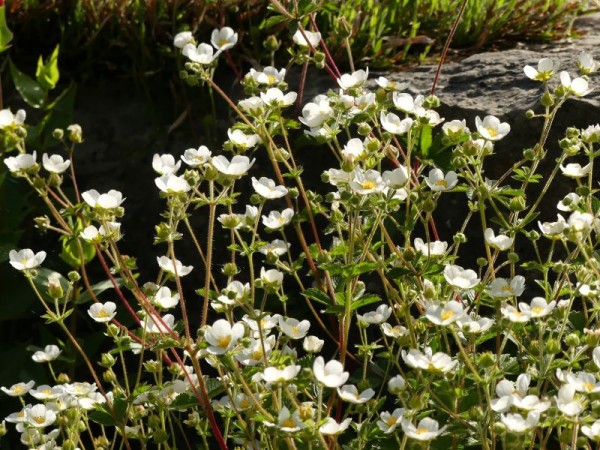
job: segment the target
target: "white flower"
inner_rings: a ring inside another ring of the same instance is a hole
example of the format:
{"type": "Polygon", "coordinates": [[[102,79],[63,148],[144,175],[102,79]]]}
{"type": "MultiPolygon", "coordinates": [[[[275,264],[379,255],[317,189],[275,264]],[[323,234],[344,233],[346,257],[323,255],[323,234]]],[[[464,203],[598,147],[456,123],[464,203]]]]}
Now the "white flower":
{"type": "Polygon", "coordinates": [[[122,193],[116,190],[111,190],[107,193],[100,194],[99,192],[94,189],[82,193],[82,198],[90,207],[98,209],[113,209],[120,206],[124,200],[122,193]]]}
{"type": "Polygon", "coordinates": [[[574,211],[569,217],[568,222],[569,232],[585,232],[590,230],[594,224],[594,216],[588,213],[582,213],[578,211],[574,211]]]}
{"type": "Polygon", "coordinates": [[[406,382],[404,378],[400,375],[397,375],[389,379],[388,384],[388,390],[391,394],[396,395],[398,395],[406,389],[406,382]]]}
{"type": "Polygon", "coordinates": [[[355,404],[363,404],[370,400],[375,395],[375,391],[373,389],[369,388],[359,393],[359,392],[355,385],[344,385],[337,388],[337,392],[341,399],[347,402],[355,404]]]}
{"type": "Polygon", "coordinates": [[[213,46],[203,43],[199,44],[197,47],[192,43],[188,43],[183,47],[182,54],[192,61],[204,65],[209,65],[219,56],[220,52],[214,53],[213,46]]]}
{"type": "Polygon", "coordinates": [[[590,393],[595,393],[600,392],[600,383],[598,382],[593,374],[586,372],[579,372],[575,374],[568,372],[566,376],[567,383],[573,387],[577,392],[590,393]]]}
{"type": "Polygon", "coordinates": [[[301,31],[299,28],[293,36],[293,41],[297,44],[303,47],[308,47],[310,42],[311,47],[316,47],[319,43],[321,39],[321,33],[317,32],[312,32],[305,30],[301,31]]]}
{"type": "Polygon", "coordinates": [[[30,249],[23,249],[18,251],[16,250],[11,250],[9,253],[9,262],[14,269],[22,271],[36,268],[42,264],[46,257],[46,252],[42,251],[35,253],[30,249]]]}
{"type": "Polygon", "coordinates": [[[264,285],[274,289],[278,289],[282,285],[283,281],[283,273],[276,269],[265,270],[265,268],[261,266],[260,279],[264,285]]]}
{"type": "MultiPolygon", "coordinates": [[[[229,139],[234,145],[243,149],[249,149],[254,147],[260,143],[260,139],[258,135],[254,134],[249,135],[245,134],[242,130],[238,129],[228,129],[228,135],[229,139]]],[[[232,158],[232,165],[234,161],[237,157],[249,159],[246,157],[237,155],[232,158]]],[[[249,167],[253,164],[254,160],[253,160],[249,167]]],[[[243,173],[247,172],[247,168],[243,173]]],[[[214,164],[214,158],[213,161],[214,164]]]]}
{"type": "Polygon", "coordinates": [[[0,389],[6,394],[12,397],[20,397],[26,395],[36,383],[33,380],[28,382],[21,382],[13,385],[9,388],[4,387],[0,387],[0,389]]]}
{"type": "Polygon", "coordinates": [[[451,138],[459,137],[465,134],[468,134],[470,130],[468,128],[466,124],[466,120],[453,120],[442,125],[442,132],[447,136],[451,138]]]}
{"type": "Polygon", "coordinates": [[[443,256],[446,251],[448,246],[447,242],[443,241],[434,241],[429,243],[425,243],[422,238],[415,238],[414,242],[414,246],[417,251],[428,257],[433,256],[443,256]]]}
{"type": "Polygon", "coordinates": [[[105,323],[111,321],[116,315],[116,304],[110,301],[103,303],[95,303],[88,308],[88,313],[93,320],[100,323],[105,323]]]}
{"type": "Polygon", "coordinates": [[[361,159],[366,156],[365,148],[364,144],[362,140],[358,138],[353,138],[348,141],[342,150],[342,156],[346,159],[352,161],[361,159]]]}
{"type": "Polygon", "coordinates": [[[367,70],[358,70],[350,74],[343,74],[337,81],[339,85],[343,90],[347,90],[355,87],[359,87],[363,85],[366,81],[368,77],[368,67],[367,70]]]}
{"type": "Polygon", "coordinates": [[[477,130],[482,137],[489,140],[494,141],[500,140],[506,136],[510,131],[510,126],[508,123],[502,122],[495,116],[488,115],[484,117],[483,122],[477,115],[476,120],[476,126],[477,130]]]}
{"type": "Polygon", "coordinates": [[[457,324],[461,329],[465,333],[472,333],[472,334],[484,332],[491,328],[494,323],[494,319],[484,318],[477,318],[476,320],[466,315],[457,320],[457,324]]]}
{"type": "Polygon", "coordinates": [[[302,110],[302,117],[299,117],[299,121],[312,129],[320,127],[323,123],[333,116],[333,109],[331,108],[327,99],[323,99],[316,103],[310,102],[305,105],[302,110]]]}
{"type": "Polygon", "coordinates": [[[453,301],[448,302],[444,304],[436,301],[426,305],[426,309],[425,316],[433,323],[437,325],[444,326],[450,325],[452,323],[465,316],[465,312],[462,303],[453,301]]]}
{"type": "Polygon", "coordinates": [[[155,179],[155,183],[159,190],[165,193],[170,194],[178,194],[187,192],[192,189],[188,182],[181,176],[179,176],[172,174],[165,174],[160,177],[155,179]]]}
{"type": "Polygon", "coordinates": [[[171,174],[175,174],[179,169],[181,165],[181,161],[175,162],[174,156],[170,154],[166,154],[160,155],[154,153],[152,163],[153,170],[155,170],[158,174],[162,175],[171,174]]]}
{"type": "Polygon", "coordinates": [[[319,432],[324,435],[336,435],[341,433],[345,431],[349,426],[353,418],[347,418],[338,424],[334,418],[328,417],[325,423],[319,427],[319,432]]]}
{"type": "Polygon", "coordinates": [[[238,105],[241,110],[245,111],[251,115],[260,116],[264,111],[265,104],[261,98],[256,96],[252,96],[252,97],[239,101],[238,105]]]}
{"type": "Polygon", "coordinates": [[[175,259],[175,266],[172,259],[167,256],[160,256],[162,257],[157,257],[157,261],[160,268],[164,271],[174,275],[180,276],[184,276],[188,274],[193,270],[193,266],[184,266],[179,260],[175,259]]]}
{"type": "Polygon", "coordinates": [[[405,118],[401,120],[396,114],[392,113],[385,114],[382,110],[380,117],[380,121],[383,128],[387,131],[393,134],[401,135],[407,133],[411,128],[414,122],[412,118],[405,118]]]}
{"type": "Polygon", "coordinates": [[[582,198],[576,193],[569,193],[557,204],[557,208],[561,211],[568,212],[575,210],[579,203],[582,198]]]}
{"type": "Polygon", "coordinates": [[[379,306],[378,306],[376,310],[368,312],[363,315],[357,314],[357,319],[359,322],[363,322],[367,324],[381,324],[387,320],[391,316],[392,308],[389,306],[384,304],[379,306]]]}
{"type": "Polygon", "coordinates": [[[540,416],[540,412],[529,412],[526,419],[520,414],[501,414],[501,422],[506,426],[507,430],[516,433],[523,433],[528,431],[536,427],[539,421],[540,416]]]}
{"type": "Polygon", "coordinates": [[[388,187],[395,189],[401,188],[407,184],[409,178],[407,169],[403,165],[391,171],[383,171],[382,178],[388,187]]]}
{"type": "Polygon", "coordinates": [[[402,93],[394,92],[392,97],[394,105],[398,109],[407,113],[415,113],[417,108],[422,108],[422,106],[424,99],[423,95],[419,95],[414,99],[410,94],[406,93],[402,93]]]}
{"type": "Polygon", "coordinates": [[[284,196],[288,193],[288,189],[285,187],[276,185],[273,180],[265,177],[261,177],[258,181],[254,176],[252,179],[252,185],[257,194],[258,194],[266,199],[275,199],[280,198],[284,196]]]}
{"type": "Polygon", "coordinates": [[[444,269],[444,276],[447,282],[451,285],[458,288],[463,289],[470,289],[476,286],[480,281],[477,276],[476,272],[470,269],[464,269],[460,266],[448,264],[444,269]]]}
{"type": "Polygon", "coordinates": [[[446,426],[439,428],[439,423],[431,418],[423,418],[415,427],[410,421],[403,419],[401,423],[403,432],[410,438],[422,441],[429,441],[435,439],[445,431],[446,426]]]}
{"type": "Polygon", "coordinates": [[[349,183],[350,188],[356,193],[362,195],[366,195],[374,193],[382,192],[386,186],[379,172],[375,170],[371,169],[364,171],[358,168],[354,171],[354,178],[349,183]]]}
{"type": "Polygon", "coordinates": [[[244,284],[239,281],[235,280],[230,282],[227,286],[222,292],[218,299],[222,303],[232,305],[236,303],[241,303],[250,296],[250,286],[248,282],[244,284]]]}
{"type": "Polygon", "coordinates": [[[313,364],[313,374],[318,382],[330,388],[337,388],[343,385],[349,377],[349,373],[343,371],[343,366],[338,360],[331,360],[325,364],[323,357],[319,356],[315,360],[313,364]]]}
{"type": "Polygon", "coordinates": [[[48,154],[44,153],[42,157],[42,163],[45,170],[52,173],[61,174],[66,171],[70,164],[70,160],[65,161],[61,155],[54,154],[49,156],[48,154]]]}
{"type": "Polygon", "coordinates": [[[156,291],[152,298],[152,303],[157,306],[164,309],[169,309],[178,305],[180,297],[178,293],[172,295],[170,290],[167,286],[163,286],[156,291]]]}
{"type": "Polygon", "coordinates": [[[576,416],[580,414],[584,409],[583,405],[579,399],[575,397],[576,392],[575,387],[570,384],[564,384],[559,390],[558,394],[555,398],[556,404],[559,410],[564,414],[568,416],[576,416]]]}
{"type": "Polygon", "coordinates": [[[0,129],[10,128],[8,127],[23,126],[26,116],[26,112],[22,109],[18,110],[14,115],[10,109],[4,109],[0,111],[0,129]]]}
{"type": "Polygon", "coordinates": [[[263,421],[265,425],[278,428],[282,431],[288,433],[292,433],[300,430],[306,427],[306,426],[299,417],[298,411],[295,411],[294,414],[291,414],[287,407],[283,406],[281,410],[278,415],[277,424],[272,423],[267,421],[263,421]]]}
{"type": "Polygon", "coordinates": [[[191,148],[184,151],[184,155],[180,157],[188,166],[193,167],[197,167],[209,162],[210,162],[211,158],[211,151],[205,146],[201,146],[197,149],[191,148]]]}
{"type": "Polygon", "coordinates": [[[600,441],[600,420],[597,420],[590,426],[585,425],[581,427],[581,432],[589,438],[597,442],[600,441]]]}
{"type": "Polygon", "coordinates": [[[499,250],[503,251],[507,250],[513,245],[514,239],[508,236],[504,235],[500,235],[496,236],[494,232],[491,228],[487,228],[484,232],[484,238],[486,243],[490,246],[499,250]]]}
{"type": "Polygon", "coordinates": [[[458,182],[457,174],[453,171],[449,171],[446,175],[438,168],[435,168],[430,171],[428,176],[425,180],[430,189],[435,192],[451,190],[458,182]]]}
{"type": "Polygon", "coordinates": [[[303,349],[308,353],[316,353],[320,352],[324,344],[324,340],[320,339],[315,336],[311,335],[305,337],[303,341],[303,349]]]}
{"type": "Polygon", "coordinates": [[[56,360],[62,351],[60,350],[58,346],[54,345],[46,345],[43,351],[36,351],[32,356],[32,361],[39,363],[45,363],[50,362],[56,360]]]}
{"type": "Polygon", "coordinates": [[[375,80],[378,85],[385,90],[394,91],[398,92],[403,90],[407,88],[409,83],[402,83],[390,80],[384,77],[380,77],[376,80],[375,80]]]}
{"type": "Polygon", "coordinates": [[[195,41],[191,32],[189,31],[182,31],[184,32],[180,32],[175,35],[173,43],[175,47],[182,49],[188,44],[192,44],[196,42],[195,41]]]}
{"type": "Polygon", "coordinates": [[[261,71],[257,71],[251,68],[249,74],[245,76],[254,80],[258,84],[269,85],[275,85],[284,81],[284,79],[286,72],[285,68],[279,70],[271,66],[267,66],[261,71]]]}
{"type": "Polygon", "coordinates": [[[278,318],[279,327],[282,332],[289,337],[293,339],[301,339],[305,337],[310,327],[310,322],[307,320],[298,321],[297,319],[293,318],[284,319],[281,317],[278,318]]]}
{"type": "Polygon", "coordinates": [[[455,360],[453,361],[451,357],[442,352],[432,353],[432,349],[430,347],[426,347],[424,353],[416,349],[410,349],[409,352],[402,350],[402,357],[406,364],[413,368],[434,371],[438,371],[443,373],[447,373],[453,370],[459,362],[455,360]]]}
{"type": "Polygon", "coordinates": [[[290,381],[296,377],[301,370],[301,366],[297,365],[294,365],[285,367],[281,370],[274,367],[266,367],[262,374],[262,378],[265,382],[275,384],[284,383],[290,381]]]}
{"type": "Polygon", "coordinates": [[[28,393],[36,399],[42,401],[56,399],[64,394],[64,390],[62,386],[58,386],[52,387],[48,385],[41,385],[32,390],[28,393]]]}
{"type": "Polygon", "coordinates": [[[396,408],[391,414],[387,411],[380,414],[380,420],[377,421],[377,425],[384,433],[389,434],[393,432],[402,421],[405,410],[404,408],[396,408]]]}
{"type": "Polygon", "coordinates": [[[520,303],[518,309],[511,305],[506,304],[501,307],[501,312],[503,316],[512,322],[519,323],[525,323],[531,319],[531,312],[526,308],[522,310],[522,305],[526,305],[524,303],[520,303]]]}
{"type": "Polygon", "coordinates": [[[490,283],[487,288],[487,291],[489,295],[495,298],[503,298],[515,296],[515,297],[519,296],[523,293],[525,286],[525,278],[519,275],[509,280],[502,278],[497,278],[490,283]]]}
{"type": "Polygon", "coordinates": [[[566,229],[567,223],[563,217],[559,214],[557,214],[558,220],[555,222],[546,222],[542,223],[538,221],[538,225],[541,231],[546,237],[553,238],[560,236],[562,232],[566,229]]]}
{"type": "Polygon", "coordinates": [[[241,364],[247,366],[254,366],[265,363],[271,353],[273,346],[275,343],[275,336],[270,336],[266,339],[257,338],[257,339],[250,338],[250,344],[242,348],[240,352],[235,355],[235,359],[241,364]]]}
{"type": "Polygon", "coordinates": [[[584,142],[598,142],[600,139],[600,124],[594,124],[596,125],[591,125],[581,132],[581,137],[584,142]]]}
{"type": "Polygon", "coordinates": [[[265,92],[260,92],[260,98],[264,104],[279,107],[284,107],[292,105],[296,101],[297,95],[295,92],[288,92],[285,96],[280,89],[276,88],[270,88],[265,92]]]}
{"type": "Polygon", "coordinates": [[[291,244],[285,242],[279,239],[275,239],[270,243],[268,243],[259,248],[259,252],[265,255],[272,255],[281,256],[288,252],[289,248],[290,248],[291,244]]]}
{"type": "Polygon", "coordinates": [[[389,323],[384,323],[380,325],[383,332],[386,336],[394,338],[398,338],[404,336],[408,334],[408,330],[404,327],[400,325],[396,325],[392,327],[389,323]]]}
{"type": "Polygon", "coordinates": [[[233,326],[225,319],[219,319],[211,326],[207,327],[204,337],[209,345],[207,349],[211,354],[221,355],[234,348],[237,344],[238,340],[244,336],[245,329],[244,325],[240,322],[235,323],[233,326]]]}
{"type": "Polygon", "coordinates": [[[591,172],[592,168],[592,164],[590,163],[582,167],[579,163],[570,163],[565,166],[559,166],[563,174],[564,175],[571,178],[579,178],[583,177],[587,175],[591,172]]]}
{"type": "Polygon", "coordinates": [[[162,317],[156,314],[151,313],[146,317],[141,325],[145,329],[147,333],[153,333],[168,334],[173,330],[175,319],[172,314],[167,314],[162,317]]]}
{"type": "Polygon", "coordinates": [[[31,154],[20,154],[16,156],[12,157],[5,158],[4,161],[5,165],[8,167],[9,171],[14,173],[21,171],[26,171],[32,168],[36,165],[36,153],[35,151],[31,154]]]}
{"type": "Polygon", "coordinates": [[[585,78],[581,77],[571,80],[569,73],[565,71],[560,72],[560,78],[561,84],[568,92],[578,97],[583,96],[590,92],[588,82],[585,78]]]}
{"type": "Polygon", "coordinates": [[[224,51],[229,49],[233,47],[237,42],[238,38],[238,34],[234,32],[233,28],[225,27],[221,29],[215,29],[211,34],[211,44],[219,51],[224,51]]]}
{"type": "Polygon", "coordinates": [[[522,312],[527,312],[527,310],[532,318],[540,318],[546,316],[552,312],[556,305],[556,301],[551,301],[549,304],[544,297],[534,297],[532,300],[530,305],[523,303],[518,304],[522,312]]]}
{"type": "Polygon", "coordinates": [[[592,55],[586,52],[581,52],[578,57],[578,67],[581,73],[585,75],[588,75],[597,71],[600,67],[600,63],[597,61],[595,61],[592,55]]]}
{"type": "Polygon", "coordinates": [[[235,155],[229,162],[226,157],[221,155],[212,158],[212,165],[222,174],[235,177],[241,176],[247,173],[254,163],[255,160],[250,161],[248,157],[241,155],[235,155]]]}
{"type": "Polygon", "coordinates": [[[55,421],[58,415],[54,411],[48,408],[43,404],[39,404],[29,408],[25,408],[25,415],[27,423],[32,426],[36,428],[43,428],[52,425],[55,421]]]}
{"type": "Polygon", "coordinates": [[[262,216],[262,222],[266,228],[274,230],[280,229],[291,222],[294,212],[291,208],[287,208],[281,212],[275,211],[271,211],[268,216],[262,216]]]}
{"type": "Polygon", "coordinates": [[[557,62],[549,58],[541,58],[538,63],[537,69],[531,66],[527,65],[524,68],[524,72],[527,77],[533,80],[540,81],[544,82],[550,79],[558,68],[557,62]]]}

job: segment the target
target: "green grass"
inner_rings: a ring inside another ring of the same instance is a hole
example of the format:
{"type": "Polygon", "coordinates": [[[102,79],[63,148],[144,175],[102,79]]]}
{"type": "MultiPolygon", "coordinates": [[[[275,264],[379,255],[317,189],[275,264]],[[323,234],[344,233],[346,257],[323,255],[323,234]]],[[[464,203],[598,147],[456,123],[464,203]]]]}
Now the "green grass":
{"type": "MultiPolygon", "coordinates": [[[[270,27],[260,27],[264,20],[274,14],[267,0],[213,0],[203,1],[181,0],[56,0],[51,2],[39,0],[6,0],[8,22],[15,35],[15,51],[22,55],[37,54],[61,43],[62,65],[72,66],[74,72],[92,76],[98,70],[115,71],[126,76],[143,77],[164,69],[173,54],[171,39],[176,32],[191,27],[200,39],[207,37],[213,28],[227,25],[239,31],[242,44],[232,53],[236,61],[270,63],[272,55],[263,49],[263,42],[271,35],[276,35],[282,44],[278,53],[285,59],[284,51],[291,38],[289,23],[280,23],[270,27]]],[[[346,41],[339,32],[345,24],[350,33],[348,40],[355,60],[375,68],[403,64],[439,52],[449,33],[463,0],[320,0],[316,19],[328,46],[342,66],[347,65],[346,41]]],[[[453,47],[475,50],[494,44],[510,45],[518,40],[552,40],[570,34],[573,19],[588,7],[588,0],[468,0],[465,13],[458,27],[453,43],[453,47]]],[[[280,2],[291,11],[294,9],[294,0],[280,2]]],[[[300,7],[316,2],[298,1],[300,7]]]]}

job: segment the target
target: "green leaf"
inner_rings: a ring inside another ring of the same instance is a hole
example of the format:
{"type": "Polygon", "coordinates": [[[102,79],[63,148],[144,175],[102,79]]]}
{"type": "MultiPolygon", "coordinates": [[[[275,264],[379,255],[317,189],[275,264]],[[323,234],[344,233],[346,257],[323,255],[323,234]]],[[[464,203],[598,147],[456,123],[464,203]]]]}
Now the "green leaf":
{"type": "Polygon", "coordinates": [[[62,245],[62,250],[60,254],[61,259],[67,263],[70,266],[75,269],[80,267],[82,263],[82,256],[84,264],[86,264],[93,260],[96,254],[95,246],[85,241],[80,241],[81,243],[82,254],[80,254],[80,251],[77,238],[73,238],[66,236],[61,237],[62,245]]]}
{"type": "Polygon", "coordinates": [[[356,300],[352,302],[351,306],[351,310],[355,310],[361,307],[374,303],[381,302],[381,298],[380,297],[376,295],[370,294],[371,295],[367,295],[363,296],[356,300]]]}
{"type": "Polygon", "coordinates": [[[310,288],[305,290],[302,294],[312,300],[316,301],[325,305],[331,305],[332,303],[331,299],[326,293],[319,289],[315,288],[310,288]]]}
{"type": "Polygon", "coordinates": [[[347,266],[343,269],[342,273],[345,277],[349,279],[357,277],[362,274],[366,273],[371,272],[377,269],[378,265],[376,262],[368,261],[364,261],[357,264],[352,264],[347,266]]]}
{"type": "Polygon", "coordinates": [[[118,425],[114,418],[118,419],[118,423],[123,423],[127,408],[127,402],[122,398],[116,397],[112,404],[112,412],[114,412],[114,417],[106,403],[96,407],[99,408],[89,413],[89,418],[93,421],[101,425],[110,426],[118,425]]]}
{"type": "MultiPolygon", "coordinates": [[[[111,280],[105,280],[95,284],[91,286],[92,292],[97,296],[103,292],[109,289],[113,289],[114,286],[111,280]]],[[[81,304],[86,303],[92,300],[91,294],[87,291],[81,293],[74,303],[81,304]]],[[[120,277],[115,280],[119,287],[123,286],[123,281],[120,277]]]]}
{"type": "Polygon", "coordinates": [[[200,404],[199,400],[193,395],[188,393],[180,393],[170,405],[170,408],[178,410],[187,410],[199,406],[200,404]]]}
{"type": "Polygon", "coordinates": [[[58,65],[59,45],[57,45],[51,55],[44,62],[41,55],[39,57],[36,72],[36,78],[39,85],[46,91],[48,91],[54,88],[59,80],[60,76],[58,65]]]}
{"type": "Polygon", "coordinates": [[[22,72],[21,73],[9,58],[9,62],[11,74],[16,89],[25,102],[34,108],[41,108],[45,102],[46,93],[39,84],[27,75],[22,72]]]}
{"type": "Polygon", "coordinates": [[[13,37],[13,34],[7,25],[5,14],[5,7],[3,4],[0,8],[0,53],[4,51],[8,48],[11,41],[13,37]]]}
{"type": "Polygon", "coordinates": [[[421,130],[420,139],[420,152],[423,158],[427,158],[429,154],[429,150],[431,147],[433,141],[432,138],[432,129],[429,125],[425,125],[421,130]]]}
{"type": "Polygon", "coordinates": [[[267,29],[272,27],[277,24],[286,20],[286,17],[282,15],[276,15],[263,20],[259,26],[259,29],[267,29]]]}

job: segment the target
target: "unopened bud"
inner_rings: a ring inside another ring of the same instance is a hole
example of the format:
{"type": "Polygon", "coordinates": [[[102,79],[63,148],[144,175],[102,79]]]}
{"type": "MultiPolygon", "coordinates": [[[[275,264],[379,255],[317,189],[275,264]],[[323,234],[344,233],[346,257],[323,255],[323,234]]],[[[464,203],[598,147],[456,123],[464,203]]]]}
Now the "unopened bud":
{"type": "Polygon", "coordinates": [[[76,124],[72,124],[67,127],[67,129],[68,137],[70,141],[76,144],[82,143],[83,142],[82,133],[82,129],[80,125],[76,124]]]}
{"type": "Polygon", "coordinates": [[[53,138],[58,140],[62,140],[64,136],[64,130],[60,128],[57,128],[53,130],[52,135],[53,138]]]}
{"type": "Polygon", "coordinates": [[[281,42],[279,41],[275,35],[269,35],[265,40],[263,44],[268,53],[269,52],[272,53],[278,50],[281,44],[281,42]]]}

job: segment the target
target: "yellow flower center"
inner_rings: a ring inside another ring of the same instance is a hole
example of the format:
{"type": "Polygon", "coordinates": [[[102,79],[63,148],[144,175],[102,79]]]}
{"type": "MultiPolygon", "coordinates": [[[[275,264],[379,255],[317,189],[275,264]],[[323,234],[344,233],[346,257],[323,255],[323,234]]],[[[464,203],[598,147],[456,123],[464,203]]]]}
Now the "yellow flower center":
{"type": "Polygon", "coordinates": [[[363,189],[367,190],[372,189],[376,187],[376,184],[371,180],[364,180],[361,185],[363,189]]]}
{"type": "Polygon", "coordinates": [[[43,424],[45,421],[45,417],[39,416],[35,416],[37,417],[33,417],[34,422],[36,422],[38,424],[43,424]]]}
{"type": "Polygon", "coordinates": [[[218,340],[219,347],[226,348],[230,344],[231,340],[231,336],[225,336],[218,340]]]}
{"type": "Polygon", "coordinates": [[[294,420],[290,417],[281,422],[281,426],[284,427],[288,428],[292,428],[296,427],[296,424],[294,420]]]}
{"type": "Polygon", "coordinates": [[[498,134],[498,130],[494,128],[490,127],[489,126],[486,130],[490,137],[496,137],[498,134]]]}
{"type": "Polygon", "coordinates": [[[583,385],[584,389],[589,392],[590,392],[594,389],[595,385],[589,382],[584,382],[583,385]]]}
{"type": "Polygon", "coordinates": [[[437,186],[448,187],[448,184],[445,179],[440,179],[435,182],[436,187],[437,186]]]}
{"type": "Polygon", "coordinates": [[[268,83],[271,84],[275,84],[276,80],[275,76],[273,75],[268,75],[268,83]]]}
{"type": "Polygon", "coordinates": [[[222,47],[228,44],[230,42],[226,39],[224,38],[220,40],[219,39],[218,45],[219,43],[219,47],[222,47]]]}
{"type": "Polygon", "coordinates": [[[446,310],[448,311],[444,311],[441,315],[441,319],[444,321],[450,319],[454,316],[454,312],[450,310],[446,310]]]}
{"type": "Polygon", "coordinates": [[[543,308],[538,306],[539,307],[536,307],[532,308],[532,312],[536,314],[538,314],[542,312],[543,310],[543,308]]]}
{"type": "Polygon", "coordinates": [[[291,330],[294,335],[298,335],[299,334],[299,330],[298,327],[294,326],[291,329],[291,330]]]}
{"type": "Polygon", "coordinates": [[[425,428],[420,428],[416,429],[416,434],[419,434],[420,435],[428,432],[429,430],[425,428]]]}
{"type": "Polygon", "coordinates": [[[251,359],[255,361],[259,361],[262,359],[263,355],[262,351],[260,350],[256,350],[258,351],[254,351],[251,355],[251,359]]]}
{"type": "Polygon", "coordinates": [[[385,423],[390,427],[396,424],[397,423],[397,419],[393,416],[392,416],[388,418],[385,423]]]}
{"type": "Polygon", "coordinates": [[[25,389],[24,390],[23,386],[16,386],[15,388],[14,386],[13,392],[14,394],[19,395],[23,393],[25,389]]]}
{"type": "Polygon", "coordinates": [[[110,316],[110,315],[106,309],[100,309],[97,313],[97,318],[105,318],[110,316]]]}
{"type": "Polygon", "coordinates": [[[250,402],[246,399],[244,399],[240,401],[239,406],[241,408],[245,408],[243,409],[250,407],[250,402]]]}

